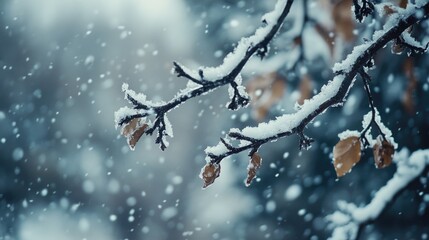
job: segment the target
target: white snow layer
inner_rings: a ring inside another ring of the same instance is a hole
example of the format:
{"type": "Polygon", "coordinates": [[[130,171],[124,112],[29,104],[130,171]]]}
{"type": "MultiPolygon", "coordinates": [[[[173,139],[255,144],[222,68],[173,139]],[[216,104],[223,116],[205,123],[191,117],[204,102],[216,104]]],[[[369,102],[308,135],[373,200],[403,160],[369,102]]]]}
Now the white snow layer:
{"type": "Polygon", "coordinates": [[[350,137],[360,137],[360,132],[352,130],[346,130],[338,134],[339,139],[342,140],[343,140],[350,137]]]}
{"type": "Polygon", "coordinates": [[[357,236],[359,226],[367,221],[374,220],[379,216],[389,202],[393,200],[394,196],[404,188],[412,181],[422,174],[423,170],[429,165],[429,149],[421,150],[416,151],[409,156],[409,152],[406,148],[395,154],[394,161],[397,165],[397,169],[393,177],[386,184],[377,191],[370,203],[362,207],[358,207],[352,203],[347,203],[343,201],[338,201],[339,210],[328,216],[326,218],[329,223],[329,227],[333,229],[331,240],[344,239],[355,239],[357,236]]]}
{"type": "Polygon", "coordinates": [[[413,46],[424,49],[426,47],[424,46],[413,37],[411,35],[409,32],[404,32],[402,35],[404,41],[408,44],[412,46],[413,46]]]}
{"type": "MultiPolygon", "coordinates": [[[[334,97],[337,93],[344,78],[344,75],[336,75],[334,79],[323,86],[320,93],[308,100],[304,100],[304,103],[296,113],[283,115],[278,117],[277,118],[266,123],[261,123],[256,127],[247,127],[240,131],[238,128],[230,129],[230,133],[236,132],[248,137],[256,139],[265,139],[281,133],[292,131],[293,128],[297,127],[300,123],[320,106],[320,104],[334,97]]],[[[227,152],[229,150],[220,142],[215,147],[207,147],[205,150],[206,153],[212,153],[216,155],[220,155],[227,152]]],[[[245,145],[246,141],[241,141],[241,146],[245,145]]],[[[211,161],[208,157],[206,160],[211,161]]]]}
{"type": "MultiPolygon", "coordinates": [[[[122,91],[126,94],[124,98],[128,100],[126,95],[129,95],[140,103],[149,107],[149,110],[141,109],[136,109],[128,107],[122,107],[114,113],[115,128],[116,127],[117,128],[120,121],[125,118],[125,117],[134,115],[148,113],[149,115],[154,112],[152,111],[154,110],[150,108],[158,107],[166,104],[162,101],[156,102],[148,101],[146,95],[145,95],[141,93],[137,93],[129,88],[129,84],[123,83],[122,87],[122,91]]],[[[150,121],[146,124],[150,125],[150,121]]]]}

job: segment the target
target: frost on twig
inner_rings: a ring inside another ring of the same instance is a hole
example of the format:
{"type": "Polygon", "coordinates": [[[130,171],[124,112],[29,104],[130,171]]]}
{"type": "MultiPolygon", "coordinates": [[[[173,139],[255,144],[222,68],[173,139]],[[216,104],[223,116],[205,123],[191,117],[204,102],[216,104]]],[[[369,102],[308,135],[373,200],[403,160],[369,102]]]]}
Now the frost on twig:
{"type": "Polygon", "coordinates": [[[362,126],[364,130],[360,133],[361,138],[363,142],[365,148],[368,147],[373,147],[377,140],[372,136],[371,131],[371,126],[374,125],[376,126],[378,132],[380,137],[385,141],[392,143],[396,150],[397,146],[398,146],[393,137],[391,130],[384,125],[379,114],[378,110],[374,107],[374,112],[371,110],[368,114],[364,115],[362,122],[362,126]]]}
{"type": "Polygon", "coordinates": [[[125,136],[128,140],[128,144],[133,151],[137,142],[143,134],[151,135],[155,132],[157,132],[156,142],[163,151],[169,144],[166,138],[169,137],[173,137],[172,127],[162,107],[166,103],[162,102],[154,102],[146,100],[146,96],[143,94],[138,94],[128,88],[128,84],[123,84],[122,90],[124,91],[125,97],[133,106],[133,108],[127,107],[123,107],[115,112],[115,125],[121,127],[121,134],[125,136]],[[155,115],[153,122],[147,118],[155,115]],[[135,133],[139,133],[137,138],[135,133]]]}
{"type": "Polygon", "coordinates": [[[230,86],[228,90],[230,98],[230,102],[227,104],[227,108],[231,110],[237,110],[242,107],[246,107],[249,103],[250,102],[250,98],[245,90],[244,86],[240,85],[242,84],[242,79],[241,75],[238,75],[236,79],[232,82],[231,81],[230,86]]]}
{"type": "MultiPolygon", "coordinates": [[[[395,18],[390,19],[382,29],[374,33],[372,39],[361,45],[354,47],[353,51],[341,63],[336,63],[333,69],[335,76],[332,80],[322,87],[321,91],[310,99],[305,101],[297,112],[280,116],[266,123],[262,123],[255,127],[247,127],[241,130],[237,129],[231,129],[225,138],[215,146],[206,148],[206,162],[219,164],[225,158],[231,155],[244,151],[253,151],[265,143],[277,140],[277,139],[296,134],[300,135],[300,147],[304,148],[308,148],[311,142],[310,138],[304,135],[304,130],[309,123],[317,116],[325,112],[328,108],[338,106],[343,104],[348,94],[350,89],[353,85],[357,74],[362,73],[362,69],[368,68],[376,52],[381,49],[389,42],[395,39],[399,36],[411,26],[421,20],[421,12],[424,11],[425,17],[429,11],[429,3],[424,3],[420,2],[415,5],[411,4],[395,18]],[[237,147],[229,143],[234,141],[238,141],[237,147]],[[228,143],[228,147],[224,142],[228,143]]],[[[381,125],[381,121],[376,123],[381,125]]]]}
{"type": "Polygon", "coordinates": [[[146,95],[142,94],[138,94],[128,88],[128,84],[124,84],[123,89],[125,93],[125,98],[131,103],[133,107],[124,107],[115,112],[115,121],[116,127],[122,128],[128,124],[134,119],[143,119],[149,128],[143,133],[150,135],[157,131],[156,141],[160,146],[163,151],[168,145],[167,136],[172,137],[173,135],[171,125],[166,116],[168,112],[190,99],[212,91],[224,85],[230,85],[230,95],[231,99],[227,106],[230,110],[235,110],[241,107],[247,106],[249,102],[249,98],[244,88],[241,84],[240,72],[251,57],[255,54],[262,58],[268,53],[268,45],[279,30],[291,7],[293,0],[278,0],[274,10],[264,15],[262,19],[263,26],[257,29],[253,35],[249,37],[241,39],[234,50],[225,57],[222,64],[216,67],[201,67],[197,71],[193,71],[175,62],[173,70],[178,76],[189,80],[187,87],[179,92],[174,98],[167,102],[154,102],[146,100],[146,95]],[[154,118],[153,122],[148,118],[154,118]]]}
{"type": "Polygon", "coordinates": [[[364,116],[362,123],[363,130],[360,134],[360,138],[363,144],[363,147],[366,148],[371,147],[380,149],[381,146],[392,146],[393,150],[397,148],[397,144],[395,142],[391,131],[382,123],[380,115],[378,111],[374,105],[372,94],[370,90],[370,85],[369,87],[371,81],[370,77],[363,67],[359,72],[362,78],[364,83],[364,87],[367,94],[369,103],[371,110],[369,113],[364,116]],[[376,126],[377,130],[379,134],[376,141],[374,140],[371,134],[371,126],[376,126]]]}
{"type": "Polygon", "coordinates": [[[343,201],[338,201],[339,210],[327,216],[326,218],[329,228],[333,230],[331,240],[342,239],[353,240],[357,238],[360,230],[363,225],[370,221],[376,220],[390,202],[394,201],[395,197],[415,179],[420,176],[429,165],[429,149],[416,151],[409,156],[409,151],[404,149],[395,155],[394,162],[396,163],[397,169],[393,177],[381,188],[376,192],[370,203],[362,207],[358,207],[354,204],[343,201]]]}
{"type": "Polygon", "coordinates": [[[394,44],[392,46],[392,52],[397,54],[401,54],[405,48],[409,49],[410,50],[408,54],[412,52],[418,53],[421,54],[426,52],[429,46],[429,42],[424,45],[416,40],[409,32],[404,32],[403,34],[396,39],[394,44]]]}
{"type": "MultiPolygon", "coordinates": [[[[374,145],[375,143],[371,135],[371,125],[375,125],[380,135],[383,139],[383,141],[387,141],[386,135],[388,134],[391,138],[391,131],[382,124],[381,118],[375,106],[370,88],[371,79],[369,75],[363,67],[359,72],[364,84],[364,88],[367,94],[369,103],[371,110],[371,112],[365,116],[363,122],[362,121],[363,130],[360,135],[360,137],[363,143],[364,148],[366,148],[374,145]]],[[[393,137],[391,140],[393,141],[393,137]]]]}

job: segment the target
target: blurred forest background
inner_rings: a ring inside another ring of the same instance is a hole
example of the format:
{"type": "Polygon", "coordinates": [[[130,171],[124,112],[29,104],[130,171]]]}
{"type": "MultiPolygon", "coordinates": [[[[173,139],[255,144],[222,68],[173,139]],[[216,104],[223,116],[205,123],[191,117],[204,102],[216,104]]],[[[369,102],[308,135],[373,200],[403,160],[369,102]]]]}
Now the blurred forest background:
{"type": "MultiPolygon", "coordinates": [[[[338,180],[331,163],[333,147],[338,140],[337,134],[347,129],[361,130],[362,116],[370,111],[362,83],[357,81],[344,107],[329,110],[308,127],[307,134],[316,140],[309,151],[299,151],[298,138],[292,137],[264,146],[260,151],[264,161],[257,180],[248,189],[243,184],[248,158],[245,154],[225,160],[222,165],[222,174],[210,188],[203,190],[198,174],[205,163],[204,147],[216,144],[225,131],[232,127],[252,126],[293,110],[295,102],[310,97],[332,77],[332,66],[381,26],[383,18],[376,16],[362,24],[356,24],[350,9],[351,1],[296,1],[279,34],[271,44],[270,54],[266,61],[252,60],[243,72],[244,81],[254,99],[252,105],[237,112],[228,111],[224,106],[228,100],[226,88],[188,102],[169,114],[175,133],[168,149],[163,153],[150,137],[142,138],[134,151],[130,151],[125,140],[114,127],[113,112],[127,103],[121,91],[122,82],[129,83],[132,89],[143,92],[153,99],[169,99],[187,83],[171,74],[172,62],[178,61],[190,67],[218,65],[241,37],[251,35],[260,24],[261,15],[272,10],[276,1],[188,0],[131,1],[101,0],[9,0],[0,2],[0,239],[307,239],[325,239],[330,235],[324,217],[337,209],[336,200],[350,201],[359,205],[368,203],[373,195],[394,173],[395,166],[380,170],[374,168],[372,152],[366,150],[360,163],[345,177],[338,180]],[[306,14],[316,21],[307,24],[299,36],[306,14]]],[[[429,55],[392,55],[390,45],[376,55],[376,69],[371,71],[374,100],[385,124],[391,129],[400,149],[404,147],[413,150],[429,147],[429,55]]],[[[429,237],[429,193],[426,175],[416,181],[396,199],[377,221],[366,226],[362,239],[425,239],[429,237]]],[[[428,41],[429,24],[426,20],[413,30],[424,44],[428,41]]]]}

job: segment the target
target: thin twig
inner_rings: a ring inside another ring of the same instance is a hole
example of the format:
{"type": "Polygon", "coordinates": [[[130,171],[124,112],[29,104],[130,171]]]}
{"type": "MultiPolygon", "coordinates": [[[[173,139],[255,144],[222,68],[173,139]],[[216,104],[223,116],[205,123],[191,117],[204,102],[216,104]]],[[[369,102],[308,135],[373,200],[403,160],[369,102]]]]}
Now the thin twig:
{"type": "Polygon", "coordinates": [[[364,69],[362,68],[359,72],[363,80],[364,84],[364,88],[367,94],[367,95],[371,110],[371,114],[372,114],[370,123],[368,123],[368,125],[361,133],[361,138],[363,138],[366,140],[366,144],[370,144],[369,143],[365,136],[366,133],[373,124],[376,126],[384,141],[387,141],[385,135],[385,134],[381,129],[377,122],[375,121],[376,111],[371,91],[370,90],[369,83],[371,80],[370,76],[366,73],[364,69]]]}

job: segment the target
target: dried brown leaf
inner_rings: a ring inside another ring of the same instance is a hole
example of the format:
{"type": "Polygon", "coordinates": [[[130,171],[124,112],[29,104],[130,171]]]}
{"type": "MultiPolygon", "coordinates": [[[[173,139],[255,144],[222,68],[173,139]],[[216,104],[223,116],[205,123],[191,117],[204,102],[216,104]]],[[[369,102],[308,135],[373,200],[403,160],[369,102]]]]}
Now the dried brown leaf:
{"type": "Polygon", "coordinates": [[[392,159],[394,154],[394,146],[389,142],[385,140],[381,141],[379,141],[375,144],[373,148],[374,158],[376,168],[384,168],[388,166],[392,163],[392,159]]]}
{"type": "Polygon", "coordinates": [[[252,181],[255,177],[258,169],[260,168],[262,161],[262,159],[260,155],[256,152],[251,156],[247,169],[248,171],[247,175],[246,182],[245,181],[246,186],[250,186],[250,185],[252,181]]]}
{"type": "Polygon", "coordinates": [[[274,72],[268,74],[257,77],[251,80],[246,88],[252,100],[252,116],[258,121],[262,121],[266,116],[269,110],[272,106],[280,101],[283,96],[286,87],[285,80],[281,76],[274,72]]]}
{"type": "Polygon", "coordinates": [[[135,118],[134,118],[127,124],[122,128],[121,133],[121,134],[127,138],[127,142],[129,146],[133,151],[135,147],[135,146],[141,137],[144,133],[148,125],[145,123],[142,124],[141,119],[135,118]]]}
{"type": "Polygon", "coordinates": [[[404,62],[404,69],[405,75],[408,80],[408,84],[407,87],[404,92],[402,98],[402,103],[407,113],[411,114],[410,115],[414,114],[415,110],[415,100],[414,95],[417,88],[418,82],[418,81],[414,73],[414,62],[412,58],[406,58],[404,62]]]}
{"type": "Polygon", "coordinates": [[[312,95],[313,87],[313,82],[308,74],[304,74],[301,79],[300,82],[299,88],[300,94],[300,99],[299,97],[298,102],[301,106],[303,104],[305,99],[309,99],[312,95]]]}
{"type": "Polygon", "coordinates": [[[354,36],[353,31],[355,27],[355,22],[353,18],[351,8],[352,4],[352,0],[344,0],[340,1],[334,5],[332,13],[333,19],[335,23],[335,29],[338,34],[347,42],[352,42],[355,38],[355,34],[354,36]]]}
{"type": "Polygon", "coordinates": [[[200,174],[200,178],[202,178],[204,182],[203,188],[205,188],[212,184],[215,180],[218,176],[219,178],[221,168],[219,164],[213,163],[207,163],[202,169],[200,174]]]}
{"type": "Polygon", "coordinates": [[[334,56],[334,47],[333,40],[329,32],[325,27],[318,23],[315,23],[314,27],[318,34],[320,35],[327,45],[330,51],[331,58],[335,57],[334,56]]]}
{"type": "Polygon", "coordinates": [[[334,150],[334,167],[338,178],[345,175],[345,174],[349,173],[352,168],[356,163],[360,161],[361,153],[361,143],[359,137],[352,136],[345,139],[341,140],[335,145],[334,150]]]}
{"type": "Polygon", "coordinates": [[[128,139],[128,143],[131,148],[134,149],[136,144],[144,133],[146,129],[148,126],[147,124],[143,124],[143,125],[137,128],[128,139]]]}
{"type": "Polygon", "coordinates": [[[132,119],[128,124],[126,124],[123,128],[122,126],[121,134],[126,137],[127,137],[134,132],[136,128],[139,121],[139,119],[137,118],[132,119]]]}

